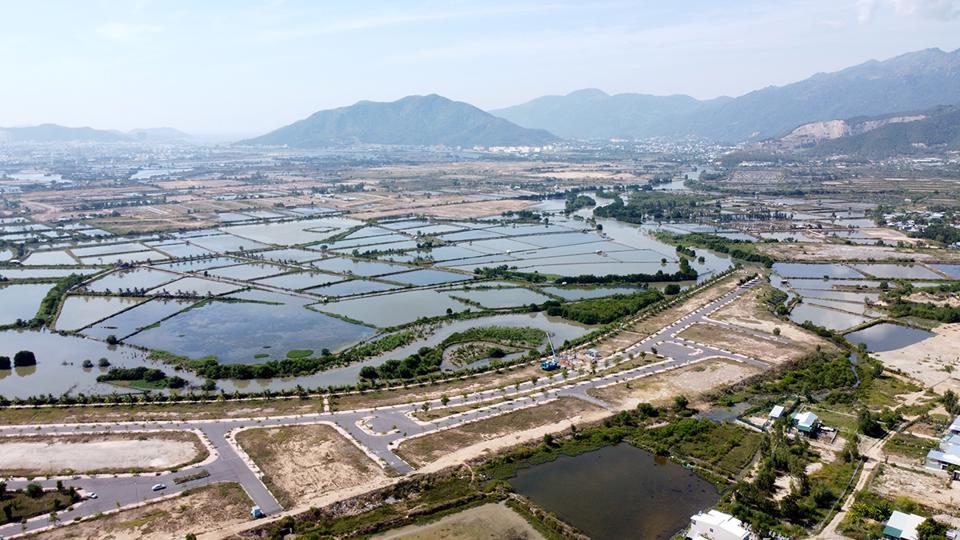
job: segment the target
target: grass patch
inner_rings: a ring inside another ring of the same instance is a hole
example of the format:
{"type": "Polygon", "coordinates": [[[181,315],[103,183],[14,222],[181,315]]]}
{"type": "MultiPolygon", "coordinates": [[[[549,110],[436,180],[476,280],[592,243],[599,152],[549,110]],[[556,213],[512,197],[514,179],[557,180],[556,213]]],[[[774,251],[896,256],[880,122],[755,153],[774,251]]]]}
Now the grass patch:
{"type": "Polygon", "coordinates": [[[61,492],[55,491],[44,491],[37,493],[28,494],[28,490],[18,490],[7,492],[0,500],[0,523],[16,522],[38,516],[61,511],[80,499],[73,491],[65,490],[61,492]]]}
{"type": "Polygon", "coordinates": [[[885,452],[905,457],[916,460],[923,460],[926,456],[928,452],[938,446],[938,441],[920,437],[914,435],[903,433],[897,433],[887,441],[883,448],[885,452]]]}

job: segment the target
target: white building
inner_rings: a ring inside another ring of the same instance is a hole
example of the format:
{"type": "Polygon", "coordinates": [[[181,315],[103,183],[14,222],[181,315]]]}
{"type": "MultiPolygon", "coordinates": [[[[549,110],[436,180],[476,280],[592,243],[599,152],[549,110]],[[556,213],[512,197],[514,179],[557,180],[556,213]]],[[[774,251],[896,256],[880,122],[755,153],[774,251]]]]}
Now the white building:
{"type": "Polygon", "coordinates": [[[770,419],[774,420],[778,419],[782,416],[785,411],[785,407],[781,405],[775,405],[772,409],[768,415],[770,419]]]}
{"type": "Polygon", "coordinates": [[[883,535],[884,539],[899,540],[917,540],[918,536],[917,531],[917,527],[926,520],[924,517],[912,514],[907,514],[895,510],[885,524],[883,535]]]}
{"type": "Polygon", "coordinates": [[[691,517],[691,525],[685,537],[692,540],[752,540],[753,537],[742,521],[728,514],[712,509],[705,513],[701,512],[691,517]]]}
{"type": "Polygon", "coordinates": [[[951,424],[948,428],[947,433],[954,435],[960,435],[960,415],[958,415],[951,424]]]}

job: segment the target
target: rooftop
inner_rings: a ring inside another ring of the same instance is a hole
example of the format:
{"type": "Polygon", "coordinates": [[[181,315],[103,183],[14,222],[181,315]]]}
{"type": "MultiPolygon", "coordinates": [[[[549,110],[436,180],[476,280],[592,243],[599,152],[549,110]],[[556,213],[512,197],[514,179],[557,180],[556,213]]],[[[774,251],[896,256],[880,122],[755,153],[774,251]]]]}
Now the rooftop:
{"type": "Polygon", "coordinates": [[[917,527],[926,519],[921,516],[894,511],[891,516],[886,522],[883,533],[886,536],[908,540],[918,540],[917,527]]]}

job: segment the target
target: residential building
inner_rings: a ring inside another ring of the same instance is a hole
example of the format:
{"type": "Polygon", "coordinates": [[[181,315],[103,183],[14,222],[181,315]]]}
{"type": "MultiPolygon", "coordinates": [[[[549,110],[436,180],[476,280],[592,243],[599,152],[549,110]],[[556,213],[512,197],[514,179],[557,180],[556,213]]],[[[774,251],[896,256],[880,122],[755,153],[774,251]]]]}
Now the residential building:
{"type": "Polygon", "coordinates": [[[816,434],[820,427],[820,420],[813,412],[807,411],[802,413],[801,413],[794,416],[794,422],[798,430],[803,433],[811,436],[816,434]]]}
{"type": "Polygon", "coordinates": [[[691,525],[686,535],[686,539],[697,540],[750,540],[754,538],[742,521],[730,515],[711,508],[707,513],[701,512],[691,517],[691,525]]]}
{"type": "Polygon", "coordinates": [[[894,511],[885,524],[883,531],[883,538],[893,540],[918,540],[917,528],[926,518],[917,515],[894,511]]]}

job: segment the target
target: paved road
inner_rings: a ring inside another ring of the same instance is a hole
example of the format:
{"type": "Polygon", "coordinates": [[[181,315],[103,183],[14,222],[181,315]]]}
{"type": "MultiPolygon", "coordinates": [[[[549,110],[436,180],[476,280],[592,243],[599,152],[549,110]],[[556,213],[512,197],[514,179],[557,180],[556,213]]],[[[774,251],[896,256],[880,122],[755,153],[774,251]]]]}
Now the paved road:
{"type": "MultiPolygon", "coordinates": [[[[255,466],[233,443],[233,433],[244,428],[290,425],[328,424],[337,429],[375,460],[403,474],[411,473],[414,469],[393,451],[405,439],[516,410],[559,397],[575,397],[609,409],[606,403],[588,394],[588,390],[652,375],[696,363],[711,358],[722,357],[764,369],[769,365],[759,360],[681,338],[677,335],[690,326],[700,322],[714,324],[709,315],[730,303],[756,284],[754,280],[727,293],[620,352],[603,359],[599,363],[624,361],[633,353],[654,353],[664,358],[653,363],[568,383],[561,373],[547,374],[504,390],[492,389],[461,396],[451,396],[446,408],[469,404],[492,403],[430,422],[420,421],[412,415],[426,404],[433,409],[445,407],[438,399],[376,408],[292,416],[234,419],[14,426],[0,426],[0,436],[103,433],[120,433],[137,431],[192,430],[200,432],[211,450],[211,457],[203,464],[186,468],[176,473],[71,478],[66,484],[99,494],[99,498],[84,501],[71,511],[58,513],[62,522],[176,494],[185,489],[221,482],[238,482],[256,504],[269,514],[281,511],[281,506],[261,481],[255,466]],[[211,473],[208,477],[178,485],[173,481],[175,477],[188,475],[202,468],[211,473]],[[166,484],[166,489],[154,493],[150,487],[158,483],[166,484]]],[[[26,531],[36,530],[51,525],[44,515],[27,523],[26,531]]],[[[0,528],[0,537],[9,537],[21,532],[21,524],[12,524],[0,528]]],[[[27,484],[26,479],[10,479],[9,488],[20,488],[27,484]]],[[[41,481],[44,486],[54,487],[56,478],[41,481]]]]}

